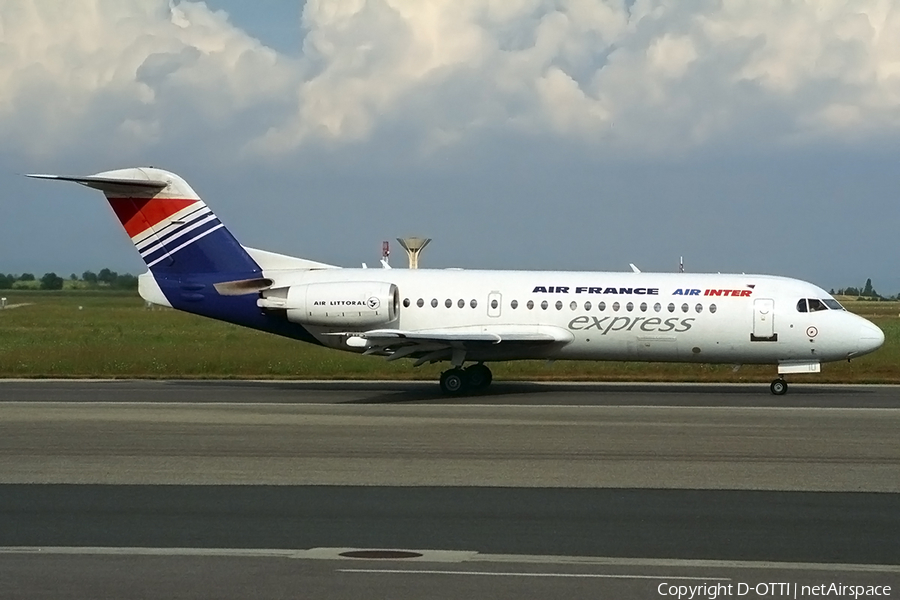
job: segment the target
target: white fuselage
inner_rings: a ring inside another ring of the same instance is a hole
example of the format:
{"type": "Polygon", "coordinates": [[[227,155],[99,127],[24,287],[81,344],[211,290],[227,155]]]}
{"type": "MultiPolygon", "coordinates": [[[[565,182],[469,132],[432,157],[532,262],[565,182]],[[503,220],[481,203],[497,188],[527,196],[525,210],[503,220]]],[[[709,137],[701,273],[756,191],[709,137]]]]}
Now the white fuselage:
{"type": "MultiPolygon", "coordinates": [[[[398,319],[390,326],[399,330],[484,331],[549,327],[566,333],[562,342],[540,347],[486,348],[471,350],[465,359],[480,361],[538,358],[555,359],[665,361],[717,363],[818,363],[852,358],[876,349],[883,341],[883,334],[873,323],[839,308],[810,312],[797,310],[802,299],[828,300],[837,307],[830,295],[817,286],[794,279],[762,275],[603,272],[364,269],[325,269],[306,271],[266,271],[279,287],[337,281],[385,281],[398,286],[401,302],[398,319]]],[[[310,332],[326,346],[353,351],[363,351],[347,345],[347,327],[309,327],[310,332]]]]}

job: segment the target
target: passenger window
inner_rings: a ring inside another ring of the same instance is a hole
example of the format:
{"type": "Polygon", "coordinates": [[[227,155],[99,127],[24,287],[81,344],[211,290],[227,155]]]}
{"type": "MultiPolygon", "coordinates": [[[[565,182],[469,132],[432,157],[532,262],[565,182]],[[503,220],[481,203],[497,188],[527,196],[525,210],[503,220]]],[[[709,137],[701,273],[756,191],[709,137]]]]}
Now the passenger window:
{"type": "Polygon", "coordinates": [[[626,305],[626,309],[629,313],[630,312],[633,310],[634,306],[632,302],[628,302],[626,305]]]}
{"type": "Polygon", "coordinates": [[[698,314],[703,312],[703,305],[698,303],[695,307],[695,309],[698,314]]]}
{"type": "Polygon", "coordinates": [[[798,312],[807,312],[807,303],[806,299],[802,299],[798,301],[797,308],[798,312]]]}
{"type": "Polygon", "coordinates": [[[518,301],[516,300],[512,300],[510,304],[510,305],[512,309],[516,309],[518,306],[518,301]]]}
{"type": "Polygon", "coordinates": [[[602,301],[598,303],[598,310],[602,312],[606,310],[606,306],[605,302],[602,301]]]}
{"type": "Polygon", "coordinates": [[[675,307],[674,303],[669,303],[667,308],[670,313],[674,312],[675,311],[675,307]]]}
{"type": "Polygon", "coordinates": [[[470,305],[472,309],[475,309],[477,306],[477,300],[473,299],[470,301],[470,305]]]}
{"type": "Polygon", "coordinates": [[[532,310],[534,307],[534,302],[531,300],[529,300],[526,305],[528,310],[532,310]]]}
{"type": "Polygon", "coordinates": [[[431,302],[431,306],[435,309],[438,305],[438,301],[437,299],[433,299],[431,302]]]}
{"type": "Polygon", "coordinates": [[[561,310],[563,308],[563,304],[561,301],[557,301],[555,304],[555,306],[557,310],[561,310]]]}
{"type": "Polygon", "coordinates": [[[570,309],[574,311],[575,310],[577,309],[577,302],[573,301],[570,304],[570,309]]]}
{"type": "Polygon", "coordinates": [[[641,313],[642,312],[646,312],[648,307],[647,304],[642,302],[640,306],[641,313]]]}
{"type": "Polygon", "coordinates": [[[592,305],[590,301],[586,301],[588,302],[585,302],[584,309],[587,311],[591,310],[592,305]]]}
{"type": "Polygon", "coordinates": [[[685,302],[682,306],[682,311],[685,313],[689,312],[689,305],[686,303],[685,302]]]}
{"type": "Polygon", "coordinates": [[[499,305],[497,300],[496,299],[492,299],[490,305],[492,309],[497,309],[499,305]]]}
{"type": "Polygon", "coordinates": [[[717,308],[716,304],[711,304],[709,308],[710,313],[716,313],[717,309],[717,308]]]}
{"type": "Polygon", "coordinates": [[[828,308],[821,300],[817,299],[808,299],[809,312],[815,312],[819,311],[828,310],[828,308]]]}
{"type": "Polygon", "coordinates": [[[612,310],[615,312],[618,312],[620,308],[620,304],[618,302],[614,302],[612,306],[612,310]]]}
{"type": "Polygon", "coordinates": [[[542,301],[541,306],[542,309],[545,310],[549,307],[547,306],[549,306],[547,301],[542,301]]]}
{"type": "Polygon", "coordinates": [[[655,303],[654,306],[654,311],[658,313],[661,311],[662,307],[660,303],[655,303]]]}
{"type": "Polygon", "coordinates": [[[463,299],[459,299],[457,304],[460,309],[464,308],[465,304],[465,302],[463,299]]]}
{"type": "Polygon", "coordinates": [[[447,308],[451,308],[452,306],[452,300],[448,299],[446,299],[445,302],[445,307],[447,308]]]}
{"type": "Polygon", "coordinates": [[[419,298],[416,303],[419,308],[422,308],[424,305],[424,300],[421,298],[419,298]]]}
{"type": "Polygon", "coordinates": [[[407,309],[410,305],[410,301],[408,298],[404,298],[403,302],[403,306],[407,309]]]}

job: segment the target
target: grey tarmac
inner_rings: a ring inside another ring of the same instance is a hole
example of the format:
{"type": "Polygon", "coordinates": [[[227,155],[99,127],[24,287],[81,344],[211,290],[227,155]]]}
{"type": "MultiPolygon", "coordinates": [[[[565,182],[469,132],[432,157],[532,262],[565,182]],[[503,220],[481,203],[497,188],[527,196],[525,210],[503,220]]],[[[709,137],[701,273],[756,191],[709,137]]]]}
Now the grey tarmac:
{"type": "Polygon", "coordinates": [[[787,396],[771,396],[766,383],[729,384],[663,383],[509,382],[496,380],[485,393],[449,399],[443,396],[435,382],[417,381],[155,380],[24,379],[0,379],[0,401],[57,402],[169,402],[390,404],[413,403],[461,406],[472,404],[503,405],[547,405],[708,406],[852,408],[900,408],[900,385],[792,384],[787,396]]]}
{"type": "Polygon", "coordinates": [[[167,382],[48,382],[0,382],[0,483],[328,485],[565,487],[718,489],[899,492],[900,488],[900,396],[896,387],[811,388],[791,405],[775,405],[764,389],[749,394],[746,386],[545,385],[523,384],[498,385],[498,394],[456,400],[421,398],[423,384],[167,382]]]}
{"type": "Polygon", "coordinates": [[[580,557],[465,554],[465,559],[442,559],[428,556],[422,561],[347,559],[337,555],[345,548],[284,552],[273,550],[175,550],[151,548],[48,548],[44,549],[0,549],[0,564],[5,568],[0,587],[1,597],[55,600],[62,598],[90,598],[94,600],[118,600],[124,598],[213,598],[224,600],[300,598],[357,599],[362,598],[427,599],[491,598],[501,600],[543,600],[547,598],[614,598],[623,600],[673,597],[679,586],[713,586],[726,591],[717,598],[795,597],[772,584],[799,588],[836,582],[857,585],[891,586],[894,598],[900,579],[895,566],[700,561],[588,559],[580,557]],[[749,591],[737,596],[741,583],[749,591]]]}
{"type": "Polygon", "coordinates": [[[431,383],[337,382],[1,381],[0,398],[0,596],[33,598],[200,597],[275,597],[507,598],[584,597],[657,598],[659,584],[843,581],[897,586],[900,560],[900,393],[891,386],[796,386],[787,397],[771,398],[765,386],[499,383],[490,394],[454,400],[441,399],[431,383]],[[338,548],[427,549],[421,559],[352,559],[339,556],[338,548]]]}

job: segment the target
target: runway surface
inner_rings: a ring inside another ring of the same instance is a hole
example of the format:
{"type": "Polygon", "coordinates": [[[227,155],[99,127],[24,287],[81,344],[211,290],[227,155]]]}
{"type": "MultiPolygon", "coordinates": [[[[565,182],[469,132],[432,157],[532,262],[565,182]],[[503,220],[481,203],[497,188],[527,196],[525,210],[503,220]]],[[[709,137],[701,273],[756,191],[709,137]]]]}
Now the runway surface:
{"type": "Polygon", "coordinates": [[[247,381],[195,380],[168,381],[144,380],[0,380],[0,401],[39,402],[147,402],[210,403],[433,404],[457,407],[475,404],[531,406],[536,405],[559,406],[700,406],[723,407],[900,408],[900,386],[888,385],[857,386],[792,384],[786,396],[772,396],[766,384],[578,383],[556,382],[495,382],[485,393],[448,399],[442,395],[436,382],[371,381],[247,381]]]}
{"type": "Polygon", "coordinates": [[[787,397],[772,397],[765,386],[499,383],[485,396],[442,400],[431,383],[228,382],[0,382],[0,597],[56,598],[67,581],[75,598],[143,595],[166,597],[282,597],[291,589],[294,597],[457,597],[540,598],[550,596],[656,598],[661,577],[677,582],[817,581],[824,577],[875,584],[900,585],[900,392],[896,387],[794,386],[787,397]],[[424,559],[376,561],[344,558],[336,548],[398,548],[426,550],[424,559]]]}
{"type": "Polygon", "coordinates": [[[900,395],[897,388],[802,388],[782,405],[760,386],[498,385],[496,394],[449,400],[434,397],[434,384],[125,382],[0,382],[0,483],[369,485],[656,488],[900,492],[900,395]]]}
{"type": "Polygon", "coordinates": [[[584,556],[885,564],[900,564],[900,503],[895,495],[848,493],[798,493],[686,490],[638,490],[482,488],[475,487],[423,488],[332,486],[31,486],[4,485],[0,489],[0,547],[43,546],[288,549],[321,547],[422,548],[499,554],[584,556]]]}

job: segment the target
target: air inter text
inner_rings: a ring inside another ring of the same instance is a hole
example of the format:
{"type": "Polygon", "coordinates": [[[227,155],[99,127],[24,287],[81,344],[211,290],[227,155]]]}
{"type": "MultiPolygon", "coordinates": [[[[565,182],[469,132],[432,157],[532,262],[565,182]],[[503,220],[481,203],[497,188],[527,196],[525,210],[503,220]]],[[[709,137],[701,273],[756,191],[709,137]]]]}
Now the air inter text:
{"type": "Polygon", "coordinates": [[[674,291],[672,295],[697,296],[703,295],[703,296],[748,297],[752,297],[753,290],[716,289],[708,289],[704,290],[684,288],[679,288],[674,291]]]}

